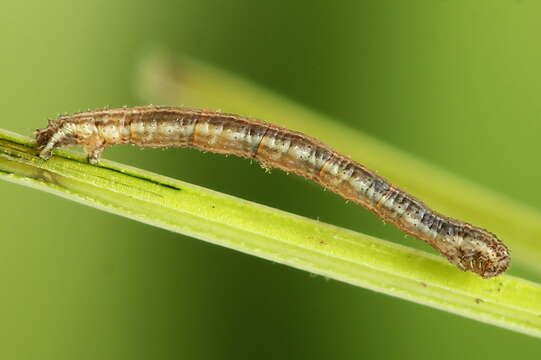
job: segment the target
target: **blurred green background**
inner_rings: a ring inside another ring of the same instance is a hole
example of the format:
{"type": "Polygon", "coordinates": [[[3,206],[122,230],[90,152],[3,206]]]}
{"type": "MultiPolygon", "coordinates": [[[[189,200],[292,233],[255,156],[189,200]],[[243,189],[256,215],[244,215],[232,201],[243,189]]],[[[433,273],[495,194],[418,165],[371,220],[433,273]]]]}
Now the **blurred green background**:
{"type": "MultiPolygon", "coordinates": [[[[138,92],[136,74],[140,60],[155,48],[167,49],[180,57],[186,54],[238,74],[441,167],[537,208],[541,207],[539,155],[541,72],[541,3],[527,0],[381,1],[277,1],[267,3],[247,0],[211,1],[135,0],[74,2],[63,0],[20,2],[4,0],[0,6],[0,99],[3,111],[0,127],[28,135],[58,113],[112,106],[145,104],[138,92]]],[[[148,226],[9,183],[0,183],[2,209],[0,248],[0,359],[241,359],[245,358],[350,359],[365,355],[373,359],[402,358],[529,358],[541,352],[539,340],[282,266],[148,226]]],[[[262,203],[427,250],[425,245],[410,240],[369,213],[306,181],[274,171],[270,175],[246,161],[187,150],[140,150],[126,147],[106,151],[106,157],[262,203]]]]}

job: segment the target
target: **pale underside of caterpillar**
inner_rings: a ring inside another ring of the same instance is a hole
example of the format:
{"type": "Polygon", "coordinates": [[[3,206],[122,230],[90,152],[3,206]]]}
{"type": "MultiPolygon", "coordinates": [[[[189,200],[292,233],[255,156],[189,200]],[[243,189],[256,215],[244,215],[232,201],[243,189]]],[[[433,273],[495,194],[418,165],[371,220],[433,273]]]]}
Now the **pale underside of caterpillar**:
{"type": "Polygon", "coordinates": [[[142,107],[99,110],[61,116],[56,120],[50,120],[47,128],[37,131],[36,136],[40,157],[48,161],[56,147],[71,145],[83,145],[90,163],[97,164],[104,148],[109,145],[120,144],[133,144],[143,147],[189,147],[215,153],[228,154],[257,160],[267,167],[276,168],[302,176],[318,183],[341,196],[362,206],[411,235],[430,244],[461,270],[474,272],[485,278],[497,276],[508,268],[510,261],[509,249],[493,234],[473,225],[442,215],[365,167],[317,140],[301,133],[255,119],[232,114],[175,107],[146,106],[142,107]]]}

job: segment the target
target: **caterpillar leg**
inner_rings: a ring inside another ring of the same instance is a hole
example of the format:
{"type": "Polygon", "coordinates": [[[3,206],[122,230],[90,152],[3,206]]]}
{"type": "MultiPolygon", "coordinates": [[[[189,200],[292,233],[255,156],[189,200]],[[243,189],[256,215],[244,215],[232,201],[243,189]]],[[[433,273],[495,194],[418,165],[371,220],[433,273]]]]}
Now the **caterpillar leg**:
{"type": "Polygon", "coordinates": [[[87,159],[89,163],[94,165],[98,164],[102,154],[105,147],[104,145],[88,145],[90,146],[85,146],[84,149],[87,155],[87,159]]]}
{"type": "Polygon", "coordinates": [[[44,129],[40,129],[36,130],[37,148],[40,157],[45,160],[49,160],[52,156],[52,153],[58,142],[60,137],[50,126],[44,129]]]}

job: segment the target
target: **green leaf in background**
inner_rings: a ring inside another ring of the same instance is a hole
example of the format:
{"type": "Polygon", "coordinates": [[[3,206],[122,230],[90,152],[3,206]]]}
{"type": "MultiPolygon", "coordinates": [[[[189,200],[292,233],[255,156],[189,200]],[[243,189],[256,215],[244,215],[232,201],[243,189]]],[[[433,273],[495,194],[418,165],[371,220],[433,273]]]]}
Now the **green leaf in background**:
{"type": "Polygon", "coordinates": [[[154,54],[141,65],[140,86],[143,96],[156,103],[183,104],[205,108],[212,106],[225,111],[256,117],[306,133],[319,139],[367,166],[444,214],[481,226],[497,234],[512,250],[512,262],[518,261],[541,273],[541,215],[538,211],[505,196],[485,189],[480,186],[420,160],[358,131],[295,104],[256,85],[197,61],[185,60],[177,64],[164,54],[154,54]]]}

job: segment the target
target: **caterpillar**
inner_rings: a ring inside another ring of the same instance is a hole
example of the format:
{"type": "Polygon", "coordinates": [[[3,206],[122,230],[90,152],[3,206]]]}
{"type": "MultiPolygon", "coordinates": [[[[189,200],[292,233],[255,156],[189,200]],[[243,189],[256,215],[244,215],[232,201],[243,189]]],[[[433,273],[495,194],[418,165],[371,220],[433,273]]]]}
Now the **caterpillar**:
{"type": "Polygon", "coordinates": [[[397,187],[367,168],[310,136],[259,120],[234,114],[178,107],[143,106],[139,107],[99,110],[61,116],[55,120],[49,120],[48,127],[36,131],[36,139],[40,158],[46,160],[50,159],[55,148],[72,145],[82,145],[91,164],[97,164],[106,146],[117,144],[133,144],[143,147],[189,147],[214,153],[234,155],[257,160],[265,167],[276,168],[310,179],[341,196],[366,208],[387,222],[393,224],[407,233],[429,244],[461,270],[474,272],[485,278],[497,276],[508,268],[510,261],[510,251],[494,234],[471,224],[445,216],[431,209],[421,201],[397,187]]]}

